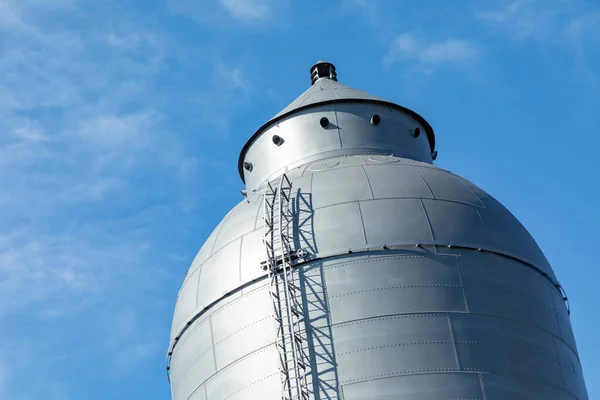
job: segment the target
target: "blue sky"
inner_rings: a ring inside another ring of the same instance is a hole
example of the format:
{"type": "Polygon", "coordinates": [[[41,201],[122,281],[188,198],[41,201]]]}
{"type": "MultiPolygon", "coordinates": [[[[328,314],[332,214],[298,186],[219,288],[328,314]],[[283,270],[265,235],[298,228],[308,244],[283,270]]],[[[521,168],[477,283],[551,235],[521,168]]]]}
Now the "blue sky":
{"type": "Polygon", "coordinates": [[[600,213],[598,203],[600,127],[600,4],[595,0],[417,1],[335,0],[330,2],[275,0],[0,0],[0,319],[0,399],[169,399],[164,363],[175,297],[190,261],[219,220],[240,199],[237,166],[238,151],[257,128],[309,86],[308,68],[320,58],[335,63],[341,82],[416,110],[430,122],[437,132],[438,165],[464,176],[503,202],[532,233],[550,261],[571,302],[573,323],[591,399],[600,397],[600,358],[597,283],[600,279],[596,251],[600,213]]]}

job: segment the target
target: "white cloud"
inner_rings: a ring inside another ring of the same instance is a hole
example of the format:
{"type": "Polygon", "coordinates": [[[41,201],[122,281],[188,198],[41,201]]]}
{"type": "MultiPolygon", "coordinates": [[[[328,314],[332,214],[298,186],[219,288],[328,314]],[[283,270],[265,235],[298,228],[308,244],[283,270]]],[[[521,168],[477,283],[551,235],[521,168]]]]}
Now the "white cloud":
{"type": "Polygon", "coordinates": [[[513,0],[508,2],[497,2],[498,6],[481,10],[475,13],[476,17],[481,21],[491,27],[505,33],[517,40],[534,39],[546,44],[555,44],[561,42],[564,37],[565,33],[569,34],[583,26],[592,37],[594,33],[588,29],[593,28],[598,28],[597,22],[600,9],[597,4],[579,0],[570,1],[554,0],[513,0]]]}
{"type": "Polygon", "coordinates": [[[288,0],[209,0],[202,2],[195,0],[166,0],[168,8],[172,13],[182,15],[193,19],[203,24],[221,27],[226,27],[230,26],[232,21],[254,28],[263,29],[278,23],[277,17],[286,5],[288,0]]]}
{"type": "Polygon", "coordinates": [[[394,40],[387,55],[383,63],[390,64],[397,61],[406,60],[416,61],[422,64],[431,66],[445,64],[461,64],[475,59],[478,55],[478,51],[476,47],[471,41],[452,38],[437,42],[429,41],[419,37],[413,33],[404,33],[394,40]]]}
{"type": "Polygon", "coordinates": [[[270,17],[273,4],[273,0],[219,0],[223,7],[235,18],[246,21],[249,20],[263,20],[270,17]]]}
{"type": "MultiPolygon", "coordinates": [[[[166,214],[177,208],[177,196],[186,198],[187,184],[198,178],[196,155],[186,147],[180,134],[168,130],[165,117],[179,99],[167,96],[154,85],[175,57],[180,59],[177,46],[153,27],[135,23],[118,1],[92,5],[75,0],[0,0],[0,182],[0,328],[0,342],[4,344],[22,340],[30,358],[20,352],[13,358],[0,348],[0,398],[69,398],[70,383],[57,382],[45,376],[39,364],[71,356],[68,346],[51,346],[52,342],[65,342],[77,335],[80,326],[89,322],[80,314],[91,314],[95,323],[111,326],[112,308],[121,301],[139,311],[141,301],[133,299],[157,288],[158,276],[167,281],[171,278],[153,252],[157,238],[153,231],[166,214]],[[18,392],[10,384],[26,374],[36,373],[36,382],[18,392]],[[44,322],[43,340],[28,340],[40,332],[30,328],[44,322]],[[46,394],[46,388],[55,384],[62,395],[46,394]],[[50,332],[48,327],[62,324],[78,329],[63,328],[50,332]],[[11,360],[9,377],[6,360],[11,360]]],[[[140,359],[163,351],[153,345],[158,333],[153,329],[143,341],[136,344],[130,359],[140,359]]],[[[103,337],[89,339],[90,352],[102,347],[109,353],[118,354],[124,342],[108,345],[103,337]]],[[[236,85],[244,83],[240,75],[234,76],[236,85]]]]}
{"type": "Polygon", "coordinates": [[[532,6],[535,0],[515,0],[510,2],[505,2],[501,7],[482,11],[475,14],[479,19],[495,27],[504,27],[509,29],[509,31],[519,37],[528,37],[540,31],[546,29],[547,19],[547,14],[534,12],[532,6]]]}
{"type": "Polygon", "coordinates": [[[219,59],[215,64],[212,71],[210,87],[199,95],[196,99],[197,104],[199,104],[201,112],[201,118],[206,122],[223,131],[228,129],[232,117],[248,100],[249,94],[251,90],[249,81],[243,68],[239,66],[231,66],[219,59]]]}

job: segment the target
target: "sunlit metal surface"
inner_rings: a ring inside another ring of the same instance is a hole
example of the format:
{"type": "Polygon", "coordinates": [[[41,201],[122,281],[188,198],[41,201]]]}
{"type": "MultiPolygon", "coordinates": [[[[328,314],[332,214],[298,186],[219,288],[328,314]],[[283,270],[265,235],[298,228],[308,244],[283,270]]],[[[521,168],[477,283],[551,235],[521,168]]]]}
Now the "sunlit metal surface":
{"type": "MultiPolygon", "coordinates": [[[[293,247],[303,255],[293,263],[300,282],[299,300],[306,316],[303,326],[304,343],[310,362],[309,386],[312,399],[412,399],[435,400],[464,399],[588,399],[563,292],[552,269],[533,238],[508,210],[477,186],[432,164],[432,142],[428,135],[413,135],[416,127],[428,132],[431,128],[413,114],[376,102],[334,103],[340,91],[331,89],[321,100],[333,102],[305,107],[310,98],[294,102],[280,114],[287,116],[252,139],[240,162],[252,162],[252,171],[243,170],[248,195],[222,220],[194,259],[180,291],[174,315],[168,361],[173,400],[262,399],[283,399],[268,274],[260,267],[266,258],[264,249],[263,196],[267,180],[275,180],[285,172],[292,185],[293,247]],[[318,121],[325,116],[331,122],[325,130],[318,121]],[[277,144],[271,139],[275,133],[284,141],[277,144]],[[381,116],[378,125],[371,122],[373,115],[381,116]]],[[[311,88],[320,84],[337,85],[336,81],[321,76],[311,88]]]]}

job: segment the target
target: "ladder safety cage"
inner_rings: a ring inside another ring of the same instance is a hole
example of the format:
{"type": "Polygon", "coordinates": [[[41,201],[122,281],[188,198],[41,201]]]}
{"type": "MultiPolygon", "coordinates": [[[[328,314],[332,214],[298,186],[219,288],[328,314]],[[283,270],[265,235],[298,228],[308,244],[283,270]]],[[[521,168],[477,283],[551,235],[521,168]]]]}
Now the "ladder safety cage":
{"type": "Polygon", "coordinates": [[[282,390],[282,400],[307,400],[311,397],[308,388],[307,379],[309,368],[305,351],[305,334],[301,326],[304,321],[304,312],[302,308],[300,286],[292,264],[295,254],[293,247],[293,229],[292,184],[285,173],[273,183],[268,182],[264,195],[264,236],[263,241],[266,252],[266,264],[262,268],[268,271],[271,297],[276,328],[276,345],[279,355],[282,390]]]}

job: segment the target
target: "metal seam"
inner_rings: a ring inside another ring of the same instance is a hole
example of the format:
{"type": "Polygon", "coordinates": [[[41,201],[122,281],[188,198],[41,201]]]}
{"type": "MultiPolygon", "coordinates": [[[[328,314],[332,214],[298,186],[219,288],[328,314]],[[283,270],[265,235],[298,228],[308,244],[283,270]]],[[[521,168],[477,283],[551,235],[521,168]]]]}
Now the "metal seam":
{"type": "Polygon", "coordinates": [[[256,384],[272,377],[272,376],[279,375],[279,372],[278,372],[266,376],[247,385],[225,397],[221,400],[225,400],[232,397],[246,389],[256,384]]]}
{"type": "MultiPolygon", "coordinates": [[[[250,358],[265,351],[274,346],[275,345],[271,343],[256,350],[237,359],[233,361],[214,373],[199,384],[199,386],[206,385],[210,381],[216,376],[242,362],[246,359],[250,358]]],[[[182,378],[183,376],[185,374],[182,374],[182,378]]]]}
{"type": "MultiPolygon", "coordinates": [[[[215,344],[213,330],[212,319],[212,315],[208,318],[209,320],[209,326],[211,338],[212,347],[211,347],[213,355],[214,364],[215,370],[215,374],[218,370],[216,354],[216,348],[215,344]]],[[[193,363],[189,366],[193,365],[193,363]]]]}
{"type": "Polygon", "coordinates": [[[360,203],[360,201],[355,202],[357,203],[359,212],[363,234],[365,242],[365,246],[368,246],[368,242],[366,230],[364,220],[362,211],[360,203]]]}
{"type": "Polygon", "coordinates": [[[333,111],[335,118],[336,132],[337,130],[339,140],[340,148],[340,150],[343,150],[342,136],[341,133],[339,126],[338,116],[337,113],[336,105],[337,104],[333,103],[333,111]]]}
{"type": "Polygon", "coordinates": [[[468,314],[469,310],[469,307],[466,292],[463,279],[462,274],[460,270],[460,266],[459,257],[456,257],[456,266],[462,293],[465,310],[468,314]]]}
{"type": "Polygon", "coordinates": [[[466,368],[461,371],[457,371],[456,369],[452,368],[431,368],[427,369],[421,369],[400,371],[388,373],[369,376],[360,378],[356,378],[348,381],[343,382],[344,385],[354,384],[362,382],[383,379],[395,377],[411,375],[415,375],[435,373],[477,373],[484,372],[480,369],[476,368],[466,368]]]}
{"type": "MultiPolygon", "coordinates": [[[[450,314],[447,314],[446,317],[452,346],[456,364],[459,371],[461,370],[461,367],[458,354],[458,351],[455,338],[454,332],[451,319],[450,314]]],[[[474,345],[478,342],[470,341],[468,342],[473,342],[474,345]]]]}
{"type": "MultiPolygon", "coordinates": [[[[407,346],[424,345],[435,344],[453,344],[454,345],[453,340],[447,340],[445,341],[418,341],[392,344],[376,346],[348,351],[336,354],[339,356],[378,349],[398,347],[407,346]]],[[[479,342],[473,341],[462,341],[458,343],[465,344],[479,344],[479,342]]],[[[460,370],[460,367],[457,369],[460,370]]]]}
{"type": "Polygon", "coordinates": [[[429,191],[432,197],[430,198],[435,199],[436,199],[436,197],[433,192],[430,186],[420,173],[411,165],[410,166],[410,167],[421,179],[429,191]]]}
{"type": "Polygon", "coordinates": [[[481,388],[483,399],[483,400],[487,400],[487,394],[484,381],[483,374],[481,373],[479,373],[479,380],[481,388]]]}
{"type": "Polygon", "coordinates": [[[375,198],[373,190],[367,173],[365,167],[364,169],[364,165],[360,165],[361,169],[362,169],[366,179],[372,198],[371,200],[374,200],[375,198]]]}
{"type": "Polygon", "coordinates": [[[382,316],[361,318],[354,320],[336,323],[331,326],[336,328],[354,324],[367,323],[378,320],[409,318],[416,318],[432,316],[439,317],[444,317],[448,314],[455,315],[474,315],[505,319],[526,325],[542,331],[559,340],[567,346],[571,350],[578,360],[579,360],[577,352],[563,339],[552,332],[542,327],[514,318],[501,315],[477,312],[473,312],[467,313],[463,311],[454,311],[443,313],[436,311],[428,312],[420,311],[415,313],[393,314],[382,316]]]}
{"type": "MultiPolygon", "coordinates": [[[[456,200],[444,199],[437,199],[427,198],[414,196],[406,197],[379,197],[375,199],[353,200],[345,201],[326,205],[315,208],[315,210],[320,210],[335,206],[340,205],[357,202],[359,201],[364,202],[376,201],[385,200],[416,200],[414,199],[423,200],[433,200],[437,201],[450,203],[464,205],[468,206],[477,207],[477,206],[471,203],[464,202],[456,200]]],[[[343,167],[346,168],[356,167],[354,164],[353,166],[343,167]]]]}
{"type": "Polygon", "coordinates": [[[460,177],[455,175],[459,181],[471,191],[471,192],[477,199],[481,205],[482,208],[487,209],[487,208],[477,193],[466,183],[464,179],[460,177]]]}
{"type": "Polygon", "coordinates": [[[419,201],[422,207],[422,209],[424,213],[425,219],[426,219],[428,228],[431,235],[432,240],[435,241],[436,239],[434,231],[432,227],[431,222],[429,217],[425,206],[422,198],[420,198],[419,201]]]}
{"type": "Polygon", "coordinates": [[[406,284],[404,285],[395,285],[384,287],[366,289],[358,291],[350,292],[334,296],[331,296],[331,298],[338,298],[356,294],[369,292],[376,291],[381,291],[394,289],[415,288],[422,288],[426,287],[430,288],[453,287],[460,287],[460,285],[454,284],[406,284]]]}
{"type": "Polygon", "coordinates": [[[561,377],[561,380],[566,391],[567,387],[564,375],[563,368],[558,350],[558,349],[555,338],[552,338],[554,350],[556,355],[559,368],[561,377]]]}
{"type": "MultiPolygon", "coordinates": [[[[182,328],[171,345],[167,357],[167,375],[170,381],[170,364],[171,356],[179,340],[192,323],[198,319],[215,305],[222,301],[223,298],[265,279],[267,275],[263,275],[245,283],[215,300],[193,316],[182,328]]],[[[454,247],[474,251],[483,251],[500,256],[509,258],[517,261],[534,270],[548,281],[554,285],[557,289],[561,287],[558,283],[553,281],[551,277],[541,269],[526,261],[510,255],[491,250],[487,250],[465,246],[460,246],[454,245],[454,247]]],[[[296,264],[294,267],[302,266],[312,262],[326,260],[348,254],[346,252],[342,253],[335,253],[324,257],[320,257],[310,260],[305,263],[296,264]]],[[[382,248],[362,249],[352,250],[356,252],[386,251],[382,248]]],[[[513,318],[497,316],[496,317],[506,318],[527,324],[543,330],[555,336],[552,332],[513,318]]],[[[579,360],[578,354],[569,344],[565,342],[566,346],[574,352],[577,359],[579,360]]],[[[254,290],[250,293],[265,289],[266,285],[254,290]]],[[[233,302],[231,302],[214,312],[218,312],[233,302]]],[[[412,244],[406,244],[398,246],[409,246],[412,244]]],[[[559,337],[560,341],[563,339],[559,337]]]]}

